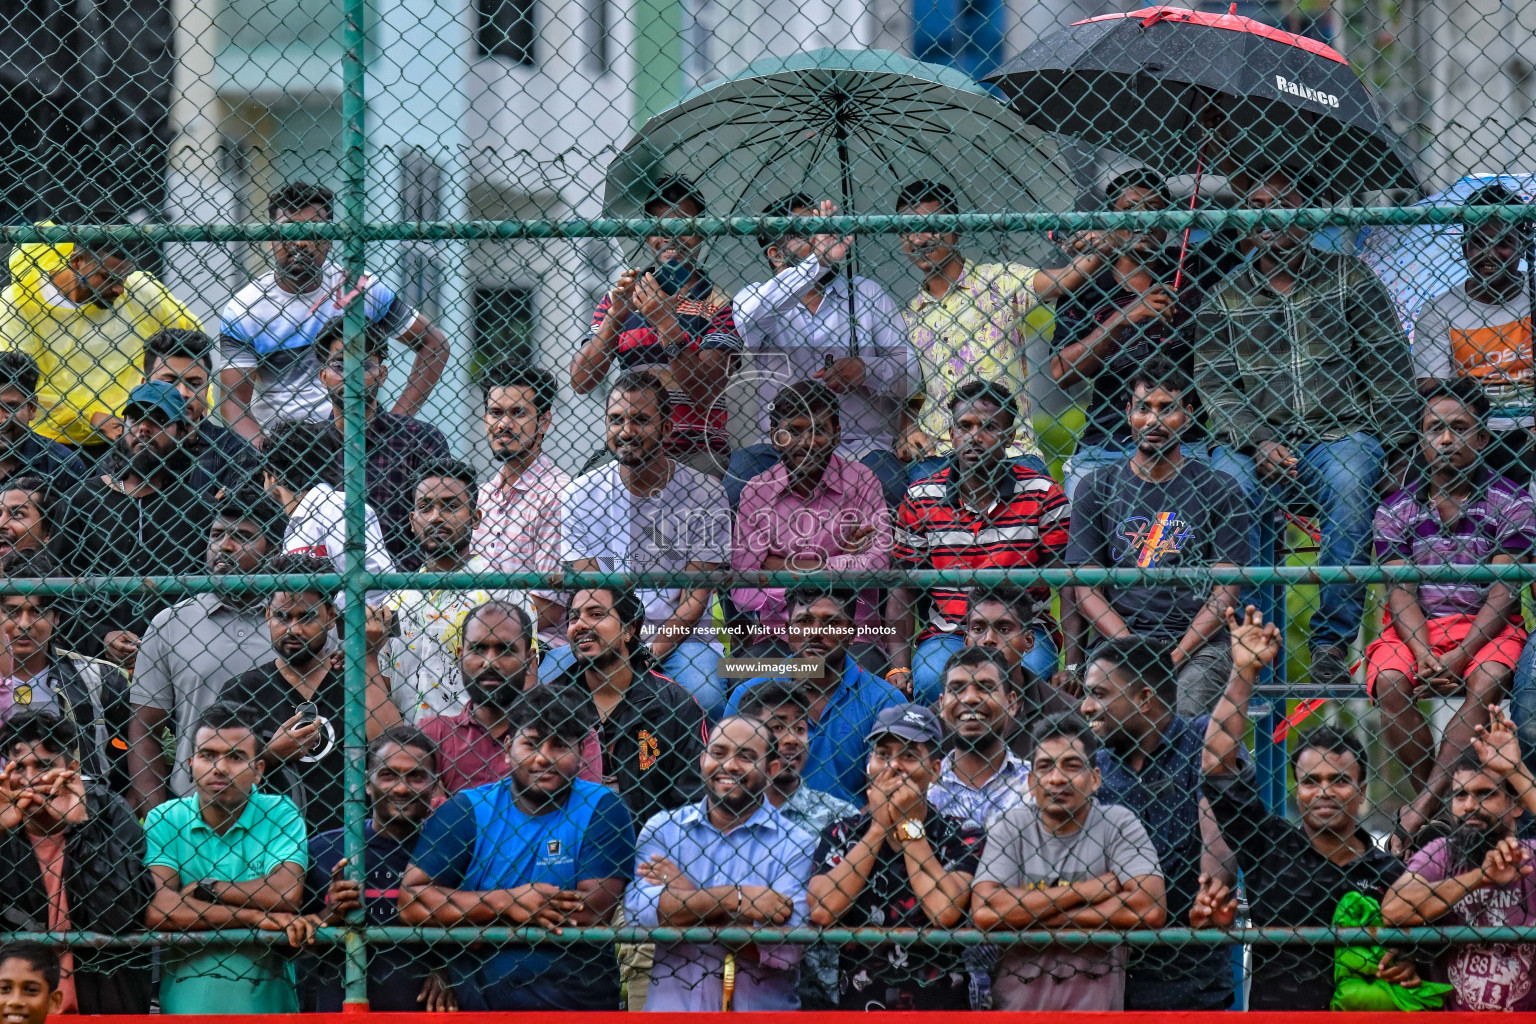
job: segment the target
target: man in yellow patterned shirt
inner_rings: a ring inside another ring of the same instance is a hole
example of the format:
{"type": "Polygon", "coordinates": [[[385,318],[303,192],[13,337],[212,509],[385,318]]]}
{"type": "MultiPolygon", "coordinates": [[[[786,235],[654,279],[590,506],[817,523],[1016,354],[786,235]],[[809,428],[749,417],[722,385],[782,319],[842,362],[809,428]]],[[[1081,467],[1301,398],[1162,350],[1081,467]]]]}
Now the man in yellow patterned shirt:
{"type": "MultiPolygon", "coordinates": [[[[921,231],[903,235],[903,249],[924,278],[923,288],[902,312],[923,373],[925,398],[918,422],[922,437],[909,437],[907,449],[915,451],[908,478],[913,482],[937,471],[947,459],[948,399],[958,385],[972,379],[1002,382],[1019,397],[1019,429],[1010,455],[1043,473],[1047,472],[1031,423],[1027,384],[1026,348],[1052,321],[1047,304],[1090,282],[1103,266],[1102,254],[1091,250],[1060,270],[1043,270],[1019,263],[975,263],[960,253],[958,232],[921,231]],[[919,450],[931,445],[936,455],[919,450]]],[[[909,215],[950,214],[960,210],[952,189],[940,182],[914,181],[901,188],[896,212],[909,215]]]]}
{"type": "Polygon", "coordinates": [[[142,380],[143,341],[163,329],[203,330],[199,321],[153,276],[136,268],[133,253],[123,244],[109,241],[93,243],[27,244],[16,246],[9,258],[11,282],[0,294],[0,348],[21,351],[35,359],[42,373],[38,392],[39,418],[31,425],[39,434],[72,447],[89,462],[104,454],[121,431],[120,413],[131,389],[142,380]]]}

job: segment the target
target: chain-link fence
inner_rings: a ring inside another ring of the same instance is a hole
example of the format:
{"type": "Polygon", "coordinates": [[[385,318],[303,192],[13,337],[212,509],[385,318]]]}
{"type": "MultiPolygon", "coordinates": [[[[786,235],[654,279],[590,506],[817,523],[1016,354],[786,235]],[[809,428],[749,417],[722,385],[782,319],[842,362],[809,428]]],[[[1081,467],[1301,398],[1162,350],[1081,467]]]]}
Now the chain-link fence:
{"type": "Polygon", "coordinates": [[[0,931],[0,991],[41,1013],[286,1013],[323,1010],[897,1010],[1536,1009],[1535,687],[1522,610],[1536,533],[1531,122],[1528,9],[1436,4],[1235,5],[1198,11],[1020,3],[775,2],[128,0],[72,6],[22,0],[0,12],[0,200],[9,252],[0,319],[0,931]]]}

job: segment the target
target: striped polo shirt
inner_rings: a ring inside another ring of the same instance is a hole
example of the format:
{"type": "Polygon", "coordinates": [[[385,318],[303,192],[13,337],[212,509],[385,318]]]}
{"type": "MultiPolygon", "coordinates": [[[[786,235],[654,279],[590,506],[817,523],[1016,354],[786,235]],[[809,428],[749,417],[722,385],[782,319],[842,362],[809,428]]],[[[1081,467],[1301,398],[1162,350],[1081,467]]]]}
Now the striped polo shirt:
{"type": "MultiPolygon", "coordinates": [[[[1023,465],[1014,464],[1002,481],[996,506],[981,512],[962,503],[953,465],[911,485],[895,516],[893,557],[897,566],[915,569],[984,569],[1040,566],[1060,561],[1067,542],[1070,513],[1069,501],[1055,480],[1023,465]]],[[[919,643],[940,632],[958,632],[965,624],[967,597],[965,589],[933,588],[930,620],[917,639],[919,643]]],[[[1038,604],[1049,600],[1049,588],[1030,588],[1038,604]]]]}
{"type": "MultiPolygon", "coordinates": [[[[720,403],[699,408],[685,388],[687,382],[676,380],[671,369],[672,352],[638,310],[630,310],[617,337],[616,368],[619,373],[642,370],[653,373],[668,390],[672,408],[672,431],[664,448],[669,456],[679,456],[705,450],[728,453],[730,440],[727,425],[727,411],[720,403]]],[[[735,326],[731,299],[701,275],[690,288],[676,299],[675,314],[691,351],[714,349],[739,354],[744,346],[735,326]]],[[[592,317],[589,336],[595,336],[608,314],[612,299],[605,293],[592,317]]]]}
{"type": "MultiPolygon", "coordinates": [[[[1374,550],[1378,562],[1402,561],[1415,566],[1459,565],[1468,566],[1484,564],[1500,553],[1519,557],[1530,550],[1536,537],[1536,516],[1529,493],[1508,479],[1480,470],[1474,496],[1454,522],[1444,523],[1429,496],[1427,481],[1395,492],[1377,510],[1374,520],[1374,550]]],[[[1418,601],[1429,619],[1462,614],[1475,615],[1486,601],[1489,584],[1448,580],[1418,583],[1418,601]]]]}

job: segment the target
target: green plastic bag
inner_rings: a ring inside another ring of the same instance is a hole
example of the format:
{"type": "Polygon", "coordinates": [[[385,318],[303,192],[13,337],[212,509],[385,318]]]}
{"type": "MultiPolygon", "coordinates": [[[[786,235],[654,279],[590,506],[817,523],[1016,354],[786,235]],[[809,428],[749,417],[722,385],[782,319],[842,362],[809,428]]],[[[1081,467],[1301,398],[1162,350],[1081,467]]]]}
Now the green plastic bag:
{"type": "MultiPolygon", "coordinates": [[[[1335,991],[1331,1004],[1333,1011],[1417,1011],[1442,1009],[1443,998],[1454,990],[1450,984],[1425,981],[1415,988],[1406,988],[1398,984],[1382,981],[1375,977],[1377,965],[1388,951],[1380,946],[1354,946],[1336,948],[1334,969],[1335,991]]],[[[1333,925],[1340,927],[1379,927],[1382,923],[1379,903],[1374,897],[1351,891],[1341,898],[1333,916],[1333,925]]]]}

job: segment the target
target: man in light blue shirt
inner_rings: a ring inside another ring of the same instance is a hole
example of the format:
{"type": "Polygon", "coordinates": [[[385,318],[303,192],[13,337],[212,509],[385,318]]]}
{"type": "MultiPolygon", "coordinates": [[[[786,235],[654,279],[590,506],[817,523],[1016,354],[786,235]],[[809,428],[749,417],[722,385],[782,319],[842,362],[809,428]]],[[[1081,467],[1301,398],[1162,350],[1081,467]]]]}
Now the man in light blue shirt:
{"type": "MultiPolygon", "coordinates": [[[[801,775],[804,786],[862,806],[867,785],[865,738],[882,709],[905,705],[907,699],[896,687],[864,670],[848,655],[847,646],[854,634],[853,593],[833,590],[811,603],[807,615],[798,615],[788,641],[795,659],[823,659],[827,670],[822,678],[796,680],[810,700],[808,741],[809,753],[801,775]]],[[[745,694],[768,680],[756,677],[735,688],[726,704],[725,714],[736,715],[745,694]]]]}
{"type": "MultiPolygon", "coordinates": [[[[706,791],[705,801],[656,814],[643,826],[638,845],[639,868],[625,895],[625,917],[641,927],[676,926],[794,927],[806,921],[805,889],[812,872],[813,836],[789,824],[765,799],[770,780],[783,766],[770,732],[761,722],[733,715],[712,728],[699,764],[706,791]]],[[[800,1009],[796,990],[801,952],[798,946],[765,944],[732,949],[718,944],[658,943],[644,1010],[665,1012],[734,1010],[744,1012],[800,1009]],[[728,965],[734,965],[734,989],[728,993],[723,981],[728,965]]]]}
{"type": "MultiPolygon", "coordinates": [[[[767,409],[776,394],[788,384],[813,378],[824,381],[841,399],[842,440],[836,454],[869,467],[880,480],[889,506],[899,505],[907,485],[907,468],[896,453],[909,422],[907,411],[910,398],[922,395],[920,370],[898,307],[876,280],[845,274],[845,261],[851,256],[851,236],[788,234],[779,238],[759,238],[774,276],[738,291],[733,304],[736,326],[753,363],[748,375],[758,390],[760,441],[772,438],[767,409]]],[[[724,487],[734,509],[747,482],[779,461],[772,443],[758,443],[733,451],[724,487]]],[[[763,212],[770,216],[817,216],[836,212],[835,204],[798,193],[770,202],[763,212]]]]}

